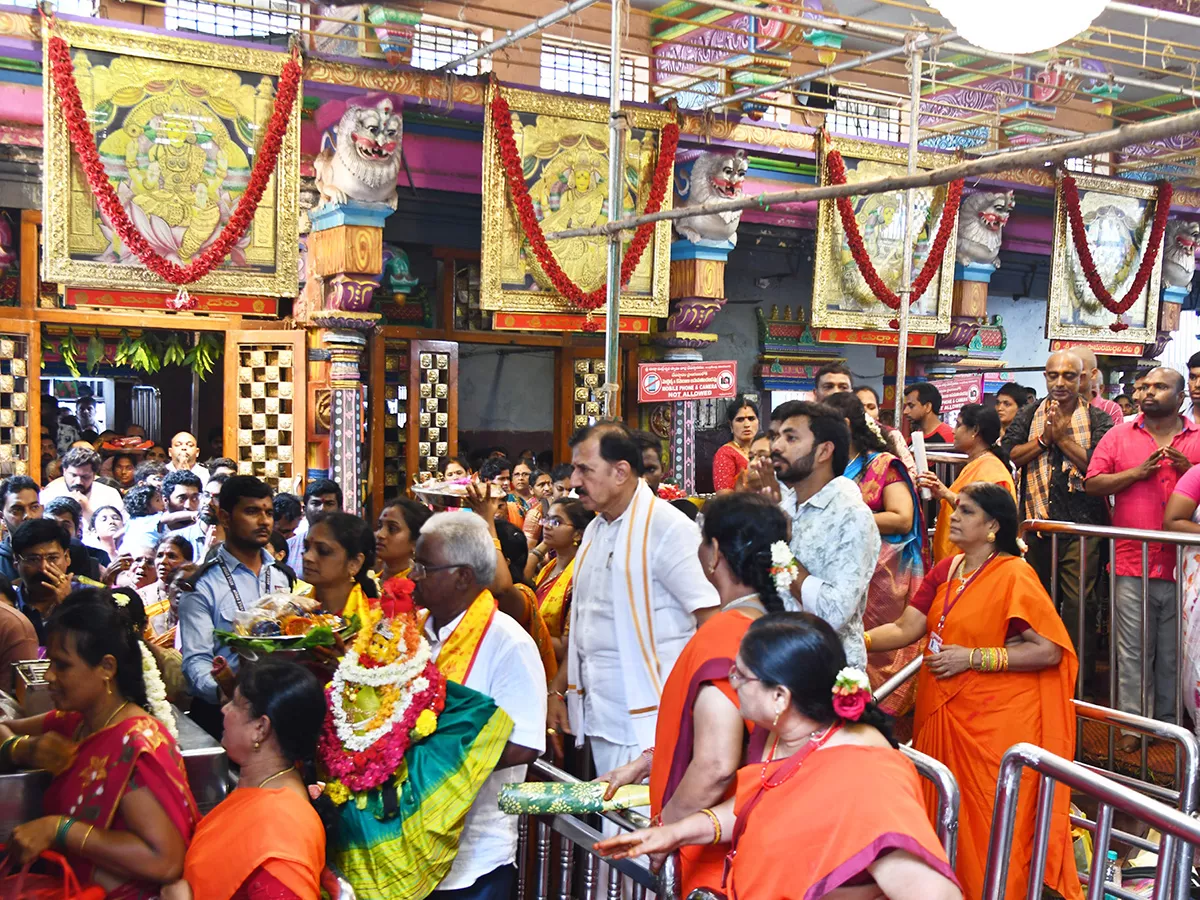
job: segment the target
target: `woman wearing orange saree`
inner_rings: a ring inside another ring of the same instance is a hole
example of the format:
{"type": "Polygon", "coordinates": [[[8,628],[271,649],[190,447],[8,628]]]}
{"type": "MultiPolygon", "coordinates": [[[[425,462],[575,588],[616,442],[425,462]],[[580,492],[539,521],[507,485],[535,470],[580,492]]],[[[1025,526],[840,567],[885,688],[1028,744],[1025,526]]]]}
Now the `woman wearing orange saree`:
{"type": "Polygon", "coordinates": [[[583,532],[594,516],[578,499],[566,498],[551,503],[548,516],[543,520],[542,542],[530,551],[531,562],[543,560],[551,551],[555,556],[544,564],[534,577],[535,590],[538,608],[550,634],[560,666],[564,662],[566,651],[566,627],[568,622],[574,575],[574,562],[583,532]]]}
{"type": "Polygon", "coordinates": [[[675,847],[697,846],[728,851],[723,880],[707,885],[734,900],[816,900],[828,896],[934,900],[958,900],[963,896],[925,810],[917,771],[891,743],[888,720],[870,701],[865,672],[848,668],[840,640],[827,622],[807,613],[779,613],[760,618],[747,630],[728,678],[737,688],[742,716],[765,736],[765,759],[747,765],[737,772],[736,795],[671,824],[621,835],[597,844],[597,852],[619,858],[648,853],[654,863],[675,847]]]}
{"type": "MultiPolygon", "coordinates": [[[[875,420],[867,415],[860,399],[854,393],[840,392],[829,396],[823,401],[845,415],[851,438],[850,459],[843,474],[859,486],[863,500],[870,509],[882,539],[878,561],[869,583],[863,619],[864,629],[891,622],[901,615],[920,585],[924,575],[923,540],[925,531],[920,502],[907,467],[900,459],[885,450],[887,443],[875,420]]],[[[873,688],[877,688],[908,665],[921,652],[919,645],[890,652],[869,652],[867,672],[873,688]]],[[[896,689],[880,706],[885,712],[894,716],[904,716],[912,710],[916,686],[909,682],[896,689]]]]}
{"type": "Polygon", "coordinates": [[[958,492],[966,485],[981,482],[997,484],[1007,490],[1016,499],[1015,484],[1005,456],[996,443],[1001,432],[1001,421],[996,411],[977,404],[966,404],[960,412],[954,434],[954,449],[967,455],[968,459],[949,489],[931,472],[920,473],[919,486],[928,489],[941,500],[932,546],[934,563],[939,562],[960,550],[949,537],[951,515],[956,504],[958,492]]]}
{"type": "MultiPolygon", "coordinates": [[[[934,567],[919,595],[897,622],[872,629],[867,635],[868,646],[892,648],[908,645],[928,634],[928,655],[919,677],[914,728],[914,747],[948,765],[961,788],[957,873],[968,898],[981,896],[998,771],[1003,752],[1018,742],[1030,742],[1068,759],[1074,754],[1076,722],[1070,704],[1078,666],[1070,638],[1033,569],[1020,558],[1016,504],[1007,490],[997,485],[980,483],[961,487],[948,534],[963,551],[934,567]]],[[[1056,792],[1044,883],[1069,900],[1082,897],[1075,866],[1069,819],[1069,791],[1056,792]]],[[[1029,875],[1036,802],[1036,774],[1030,770],[1022,780],[1006,897],[1024,896],[1029,875]]],[[[932,791],[925,791],[932,810],[932,791]]]]}
{"type": "Polygon", "coordinates": [[[53,613],[48,626],[48,655],[51,663],[46,676],[56,709],[41,716],[6,722],[0,759],[7,768],[44,768],[56,775],[42,798],[45,815],[15,828],[9,848],[22,863],[53,847],[65,855],[82,883],[94,883],[105,889],[110,900],[146,900],[158,897],[163,885],[177,880],[183,869],[184,854],[199,816],[186,779],[182,758],[168,730],[149,714],[142,665],[143,658],[135,629],[104,593],[88,589],[71,596],[53,613]]]}
{"type": "MultiPolygon", "coordinates": [[[[652,815],[663,824],[673,823],[732,796],[736,772],[743,760],[748,728],[739,711],[738,694],[730,682],[730,672],[742,638],[753,622],[769,612],[782,612],[783,604],[770,573],[772,544],[786,541],[788,522],[780,507],[761,494],[722,494],[705,504],[699,558],[706,574],[721,598],[721,610],[702,625],[683,650],[664,685],[659,708],[654,749],[598,779],[609,782],[609,799],[621,785],[649,780],[652,815]]],[[[725,847],[687,846],[680,848],[681,897],[697,887],[719,885],[724,867],[725,847]]]]}
{"type": "Polygon", "coordinates": [[[223,746],[240,771],[239,786],[201,821],[186,855],[184,879],[163,891],[163,900],[246,900],[264,898],[275,900],[318,900],[325,859],[325,830],[311,800],[299,764],[311,775],[316,743],[326,712],[325,694],[315,675],[296,663],[267,660],[242,670],[235,697],[223,707],[223,746]]]}

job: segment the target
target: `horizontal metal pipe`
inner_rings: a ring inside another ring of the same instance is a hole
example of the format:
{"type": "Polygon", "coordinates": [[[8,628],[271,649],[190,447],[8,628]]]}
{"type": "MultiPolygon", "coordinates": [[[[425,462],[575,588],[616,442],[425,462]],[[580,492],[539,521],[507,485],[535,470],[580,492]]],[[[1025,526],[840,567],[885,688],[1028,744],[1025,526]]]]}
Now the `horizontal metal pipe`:
{"type": "Polygon", "coordinates": [[[923,655],[918,655],[902,669],[881,685],[873,694],[872,699],[878,703],[885,699],[903,684],[918,673],[924,661],[923,655]]]}
{"type": "Polygon", "coordinates": [[[452,71],[460,66],[503,49],[601,1],[599,0],[572,0],[567,6],[546,15],[476,50],[461,56],[435,69],[435,73],[452,71]]]}
{"type": "Polygon", "coordinates": [[[1041,520],[1034,519],[1021,522],[1021,533],[1032,531],[1041,534],[1057,534],[1077,536],[1089,536],[1187,546],[1200,546],[1200,535],[1177,532],[1084,525],[1055,520],[1041,520]]]}

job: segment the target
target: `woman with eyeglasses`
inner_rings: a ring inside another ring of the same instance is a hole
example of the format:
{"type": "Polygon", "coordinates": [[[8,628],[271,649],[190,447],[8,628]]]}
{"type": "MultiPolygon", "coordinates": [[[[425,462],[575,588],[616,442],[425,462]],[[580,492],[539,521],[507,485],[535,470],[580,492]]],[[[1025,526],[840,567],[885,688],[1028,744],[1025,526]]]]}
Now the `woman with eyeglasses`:
{"type": "Polygon", "coordinates": [[[601,841],[595,848],[599,854],[619,859],[649,853],[654,865],[669,851],[704,853],[723,864],[706,869],[701,884],[734,900],[794,900],[832,896],[935,900],[958,900],[963,896],[926,812],[919,775],[891,740],[889,719],[870,701],[865,672],[848,668],[840,639],[827,622],[808,613],[774,613],[755,620],[746,630],[726,678],[738,697],[740,716],[754,727],[748,763],[729,778],[727,790],[694,812],[663,824],[601,841]]]}
{"type": "Polygon", "coordinates": [[[566,629],[571,601],[575,559],[584,530],[596,514],[587,510],[580,500],[569,498],[554,502],[542,524],[543,533],[542,542],[530,552],[528,572],[540,564],[540,568],[533,579],[538,607],[552,638],[557,660],[563,664],[566,651],[566,629]],[[554,556],[546,561],[549,554],[554,556]]]}
{"type": "MultiPolygon", "coordinates": [[[[743,761],[743,750],[748,734],[729,673],[743,637],[757,618],[785,609],[771,574],[773,544],[787,540],[788,520],[780,507],[759,493],[724,493],[707,502],[702,515],[702,540],[698,554],[706,576],[719,593],[722,610],[702,625],[685,647],[664,684],[658,714],[654,749],[599,779],[609,783],[609,798],[620,786],[649,779],[652,814],[664,825],[675,823],[703,809],[713,807],[732,796],[735,776],[743,761]]],[[[696,887],[719,885],[726,852],[725,848],[688,846],[680,850],[682,897],[696,887]]]]}

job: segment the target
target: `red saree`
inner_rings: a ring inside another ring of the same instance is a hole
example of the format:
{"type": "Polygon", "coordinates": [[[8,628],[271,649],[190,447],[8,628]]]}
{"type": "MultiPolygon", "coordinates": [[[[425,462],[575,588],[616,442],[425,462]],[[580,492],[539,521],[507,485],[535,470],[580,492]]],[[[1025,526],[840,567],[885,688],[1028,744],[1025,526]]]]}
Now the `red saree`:
{"type": "MultiPolygon", "coordinates": [[[[735,707],[739,706],[737,693],[727,678],[742,639],[753,620],[739,610],[718,613],[706,622],[688,642],[672,669],[662,691],[656,729],[654,754],[649,784],[652,814],[657,816],[670,799],[691,762],[695,736],[692,713],[697,694],[705,684],[712,684],[734,703],[735,707]]],[[[719,885],[726,851],[720,846],[685,846],[680,849],[681,897],[697,887],[719,885]]]]}
{"type": "Polygon", "coordinates": [[[749,460],[739,449],[731,442],[717,449],[713,459],[713,482],[715,491],[734,490],[737,476],[748,467],[749,460]]]}
{"type": "MultiPolygon", "coordinates": [[[[1076,722],[1070,706],[1078,665],[1069,635],[1033,569],[1022,560],[1012,557],[992,560],[960,595],[942,627],[943,644],[967,647],[1003,647],[1011,621],[1022,620],[1039,635],[1062,648],[1059,665],[1034,672],[980,673],[972,670],[939,681],[924,667],[920,670],[914,725],[914,748],[945,763],[955,775],[961,790],[957,870],[967,898],[981,896],[999,767],[1003,752],[1018,742],[1031,742],[1069,760],[1074,755],[1076,722]]],[[[1076,873],[1069,819],[1070,791],[1057,790],[1044,882],[1068,900],[1083,897],[1076,873]]],[[[1006,897],[1025,897],[1036,809],[1036,774],[1027,770],[1020,789],[1006,897]]],[[[927,617],[931,631],[935,627],[959,579],[939,585],[927,617]]],[[[936,807],[931,786],[925,790],[930,811],[936,807]]]]}
{"type": "MultiPolygon", "coordinates": [[[[149,790],[187,843],[191,837],[200,816],[188,785],[183,761],[175,742],[156,720],[147,715],[123,720],[88,737],[79,744],[75,761],[69,770],[54,778],[43,797],[44,814],[69,816],[102,829],[126,830],[126,824],[120,811],[120,804],[127,791],[139,789],[149,790]]],[[[128,881],[108,893],[108,900],[145,900],[158,897],[162,885],[152,883],[128,881]]],[[[82,723],[81,714],[52,711],[45,716],[43,728],[74,740],[82,723]]],[[[82,857],[66,854],[81,882],[95,881],[96,867],[82,857]]]]}
{"type": "MultiPolygon", "coordinates": [[[[916,770],[902,754],[894,749],[843,744],[822,748],[807,757],[793,775],[762,794],[747,814],[747,808],[764,783],[762,764],[747,765],[738,772],[735,811],[742,829],[725,884],[730,900],[817,900],[842,887],[874,884],[867,868],[892,849],[908,852],[954,882],[956,878],[927,815],[916,770]]],[[[768,763],[767,779],[774,779],[792,758],[768,763]]]]}

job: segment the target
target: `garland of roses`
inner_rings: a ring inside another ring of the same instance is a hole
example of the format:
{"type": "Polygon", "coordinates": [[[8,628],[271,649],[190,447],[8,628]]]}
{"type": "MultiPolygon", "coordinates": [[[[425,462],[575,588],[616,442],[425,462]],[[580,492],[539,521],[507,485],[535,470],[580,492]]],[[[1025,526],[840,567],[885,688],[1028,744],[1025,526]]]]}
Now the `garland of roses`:
{"type": "MultiPolygon", "coordinates": [[[[534,210],[525,180],[521,157],[515,141],[510,107],[498,88],[492,99],[491,113],[499,151],[509,188],[523,231],[540,266],[560,294],[589,314],[584,330],[593,331],[599,327],[591,318],[591,313],[606,301],[607,282],[587,294],[562,270],[550,249],[534,210]]],[[[679,125],[671,123],[663,127],[659,152],[645,213],[654,214],[660,210],[670,181],[679,137],[679,125]]],[[[620,283],[623,288],[632,277],[653,234],[656,222],[639,225],[621,263],[620,283]]]]}
{"type": "Polygon", "coordinates": [[[58,34],[49,38],[48,52],[54,85],[61,103],[71,144],[77,155],[100,210],[120,238],[148,268],[165,281],[175,285],[190,284],[205,276],[229,254],[248,229],[273,172],[299,88],[302,71],[295,55],[286,62],[281,72],[274,106],[261,147],[246,189],[218,238],[186,266],[176,264],[157,253],[129,218],[104,170],[76,83],[69,45],[58,34]]]}
{"type": "MultiPolygon", "coordinates": [[[[874,295],[879,301],[892,310],[899,309],[901,301],[899,296],[885,284],[875,268],[865,247],[850,197],[838,197],[836,202],[843,229],[857,267],[874,295]]],[[[939,226],[929,253],[911,287],[908,304],[917,303],[941,267],[946,246],[956,221],[962,194],[963,183],[961,179],[950,183],[939,226]]],[[[844,160],[839,151],[831,150],[827,157],[828,171],[831,183],[838,185],[846,184],[847,178],[844,160]]],[[[889,324],[892,329],[899,329],[899,321],[894,318],[889,324]]]]}
{"type": "MultiPolygon", "coordinates": [[[[1141,262],[1131,286],[1119,301],[1115,300],[1103,283],[1097,270],[1088,242],[1080,206],[1080,200],[1075,179],[1069,174],[1064,174],[1062,180],[1063,194],[1073,242],[1081,268],[1096,299],[1113,315],[1119,317],[1129,310],[1142,294],[1153,272],[1164,234],[1174,189],[1169,181],[1159,181],[1153,224],[1141,262]]],[[[1115,321],[1108,327],[1116,333],[1129,328],[1127,323],[1115,321]]]]}

